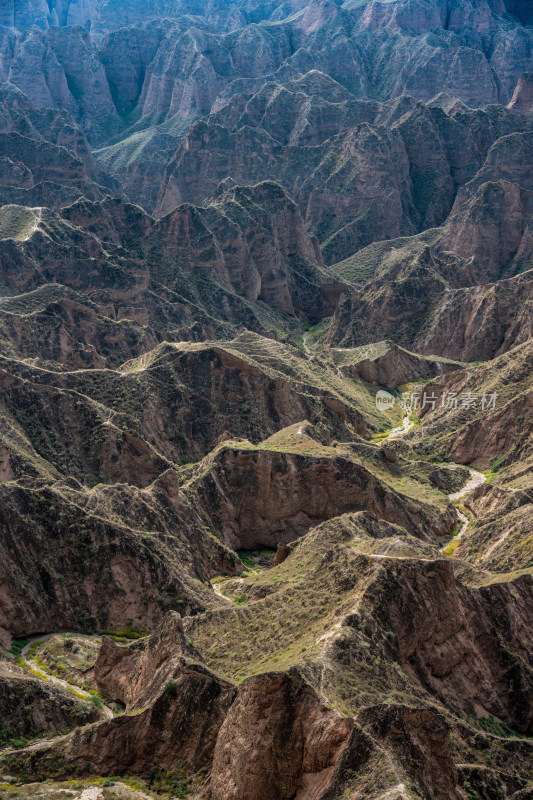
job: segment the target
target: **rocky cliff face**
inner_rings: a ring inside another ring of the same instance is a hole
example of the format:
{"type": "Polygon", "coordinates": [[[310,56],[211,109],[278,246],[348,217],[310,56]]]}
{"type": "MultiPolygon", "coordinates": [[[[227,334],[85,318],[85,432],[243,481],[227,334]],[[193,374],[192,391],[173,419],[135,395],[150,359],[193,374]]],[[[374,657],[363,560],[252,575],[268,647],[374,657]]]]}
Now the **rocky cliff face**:
{"type": "MultiPolygon", "coordinates": [[[[285,65],[292,71],[301,71],[313,51],[320,69],[329,62],[328,73],[360,91],[368,91],[372,84],[371,62],[378,61],[378,90],[388,96],[400,94],[402,89],[427,99],[443,88],[470,103],[482,104],[510,98],[520,72],[530,66],[526,26],[532,23],[526,0],[515,2],[450,3],[439,0],[414,4],[401,0],[388,4],[371,1],[353,6],[330,3],[307,3],[297,0],[284,4],[237,2],[228,4],[215,1],[207,3],[154,1],[142,5],[110,0],[59,0],[48,3],[35,0],[6,5],[0,23],[23,30],[34,23],[45,30],[50,26],[83,25],[91,29],[97,40],[110,31],[160,18],[176,19],[180,25],[182,16],[190,14],[201,19],[197,36],[204,29],[216,37],[219,51],[230,50],[227,59],[241,77],[271,74],[285,65]],[[368,52],[366,62],[354,69],[352,59],[362,52],[368,52]],[[395,55],[394,68],[387,60],[393,50],[395,55]],[[254,51],[258,45],[261,58],[254,62],[254,51]],[[485,48],[487,41],[498,46],[485,48]],[[414,36],[416,47],[409,47],[414,36]],[[245,67],[252,67],[246,76],[245,67]],[[236,47],[237,57],[231,52],[236,47]]],[[[217,66],[217,54],[210,51],[203,61],[217,66]]]]}
{"type": "Polygon", "coordinates": [[[338,368],[344,375],[354,378],[358,377],[369,383],[392,389],[405,384],[414,383],[463,368],[462,363],[438,359],[424,358],[417,354],[409,352],[389,341],[383,341],[367,346],[351,349],[333,349],[330,354],[333,362],[339,364],[338,368]]]}
{"type": "Polygon", "coordinates": [[[531,342],[530,341],[489,362],[490,367],[482,364],[467,372],[454,372],[428,384],[428,394],[435,388],[435,394],[440,393],[441,387],[446,396],[452,395],[459,396],[465,391],[476,397],[476,403],[470,407],[462,405],[448,410],[445,405],[434,409],[429,406],[421,410],[421,416],[439,437],[444,435],[450,445],[454,461],[461,463],[475,463],[487,469],[496,459],[510,467],[514,464],[518,471],[522,470],[530,457],[531,396],[530,385],[531,359],[531,342]],[[484,394],[486,399],[495,395],[493,407],[483,406],[482,399],[484,394]],[[524,441],[516,434],[519,426],[526,434],[524,441]],[[451,432],[446,430],[449,424],[455,429],[451,432]],[[447,410],[453,416],[446,419],[447,410]]]}
{"type": "MultiPolygon", "coordinates": [[[[378,425],[365,385],[350,388],[319,370],[306,372],[302,357],[258,337],[243,337],[243,341],[214,346],[163,346],[116,371],[108,369],[60,371],[26,367],[20,360],[4,358],[2,374],[2,495],[3,602],[0,623],[4,637],[57,629],[121,628],[131,619],[148,624],[167,606],[196,611],[211,593],[207,580],[220,570],[235,571],[239,558],[213,537],[224,518],[235,519],[237,503],[244,504],[252,483],[259,486],[264,477],[260,468],[226,474],[217,503],[207,500],[225,467],[224,447],[215,461],[209,451],[221,440],[244,435],[256,441],[285,424],[315,419],[320,437],[349,439],[378,425]],[[105,590],[94,577],[97,563],[108,565],[105,590]],[[180,464],[205,457],[196,470],[180,472],[180,464]],[[260,367],[256,359],[262,351],[271,364],[260,367]],[[369,410],[364,415],[352,407],[356,400],[369,410]]],[[[326,448],[326,460],[307,459],[319,494],[333,493],[331,502],[320,501],[310,518],[298,511],[305,502],[305,475],[297,477],[301,498],[283,500],[288,486],[281,486],[267,498],[273,530],[279,529],[280,510],[285,504],[300,521],[292,533],[264,536],[266,546],[293,539],[315,519],[332,517],[345,504],[374,508],[390,516],[399,499],[366,473],[367,489],[360,488],[357,502],[331,483],[338,471],[326,448]]],[[[437,517],[414,502],[409,523],[422,533],[421,520],[431,517],[436,536],[444,534],[454,522],[450,507],[437,517]]],[[[352,464],[343,461],[348,472],[346,491],[360,483],[352,464]]],[[[222,531],[221,540],[236,545],[236,540],[222,531]]],[[[279,455],[278,459],[292,462],[299,457],[279,455]]],[[[288,518],[280,530],[290,527],[288,518]]]]}
{"type": "MultiPolygon", "coordinates": [[[[475,787],[493,783],[504,795],[525,784],[523,778],[506,774],[509,756],[483,729],[472,736],[471,713],[489,710],[524,732],[530,730],[530,668],[520,659],[527,651],[527,606],[532,584],[528,578],[474,589],[455,578],[450,564],[413,558],[406,564],[391,552],[381,560],[350,540],[355,532],[377,553],[394,540],[394,527],[374,528],[374,534],[385,538],[365,539],[372,528],[356,515],[316,529],[301,540],[283,564],[274,569],[270,595],[245,610],[226,608],[219,611],[222,630],[231,636],[236,624],[241,633],[263,620],[276,604],[276,570],[284,582],[290,580],[292,596],[313,595],[317,590],[316,566],[336,541],[337,568],[330,591],[340,596],[344,616],[334,634],[320,638],[299,664],[248,678],[239,687],[210,671],[224,654],[212,645],[216,614],[184,626],[178,618],[168,617],[151,637],[124,649],[105,640],[95,667],[95,679],[104,691],[127,705],[126,715],[76,732],[60,742],[18,755],[18,763],[38,776],[52,758],[59,777],[73,770],[78,774],[141,773],[156,764],[166,770],[186,762],[191,776],[203,769],[210,773],[204,793],[213,798],[268,798],[275,780],[277,797],[338,797],[368,784],[376,788],[407,786],[419,797],[439,795],[461,798],[463,782],[472,784],[472,770],[460,761],[482,746],[491,750],[491,765],[473,779],[475,787]],[[370,645],[381,654],[379,665],[394,697],[386,705],[372,702],[380,681],[375,663],[364,650],[370,645]],[[316,687],[345,707],[355,703],[362,708],[342,715],[320,702],[316,687]],[[506,691],[508,669],[514,669],[513,690],[506,691]],[[516,653],[509,664],[509,642],[516,653]],[[206,634],[211,638],[210,651],[205,650],[206,634]],[[186,738],[183,734],[185,713],[188,721],[186,738]],[[445,611],[436,619],[435,608],[445,611]],[[468,632],[475,624],[477,636],[468,632]]],[[[305,612],[307,629],[336,606],[305,612]]],[[[515,764],[528,757],[529,743],[515,747],[515,764]]],[[[286,611],[296,621],[293,596],[286,611]]],[[[245,642],[253,659],[255,647],[253,640],[245,642]]],[[[265,590],[271,581],[256,577],[265,590]]],[[[4,763],[12,767],[15,759],[7,755],[4,763]]]]}
{"type": "MultiPolygon", "coordinates": [[[[86,201],[71,205],[61,216],[45,209],[29,211],[20,206],[5,206],[0,213],[5,241],[2,258],[2,280],[21,294],[41,290],[28,301],[44,308],[52,297],[43,287],[51,281],[77,293],[69,296],[88,311],[87,328],[100,329],[99,338],[109,339],[110,331],[102,330],[102,318],[132,321],[163,333],[170,326],[180,331],[179,339],[212,338],[214,330],[229,333],[241,324],[271,335],[302,311],[318,318],[330,313],[343,287],[336,277],[322,272],[320,252],[305,231],[298,209],[277,185],[267,183],[248,190],[230,190],[218,198],[207,210],[184,205],[158,223],[138,208],[108,199],[94,206],[86,201]]],[[[68,358],[71,337],[78,338],[72,317],[60,343],[57,339],[54,359],[68,358]]],[[[154,336],[137,328],[134,338],[155,342],[154,336]]],[[[90,343],[85,356],[89,363],[97,357],[90,343]]],[[[61,294],[56,286],[54,300],[61,294]]],[[[129,349],[131,356],[140,352],[129,349]]]]}
{"type": "MultiPolygon", "coordinates": [[[[489,151],[483,167],[459,192],[442,233],[436,232],[427,246],[424,239],[403,240],[394,245],[368,249],[366,257],[359,253],[355,263],[370,263],[370,280],[359,290],[349,295],[339,307],[329,333],[329,342],[347,345],[375,340],[377,332],[415,350],[466,360],[491,358],[531,337],[529,305],[531,254],[531,170],[528,165],[530,133],[503,136],[489,151]],[[525,304],[517,306],[518,295],[525,304]]],[[[347,262],[341,266],[340,275],[354,266],[347,262]]]]}
{"type": "Polygon", "coordinates": [[[527,800],[533,787],[532,531],[533,143],[532,85],[533,19],[527,0],[145,0],[6,0],[0,7],[0,794],[20,798],[99,800],[167,797],[216,800],[527,800]]]}
{"type": "Polygon", "coordinates": [[[20,203],[27,206],[47,205],[53,207],[67,205],[82,195],[92,199],[99,199],[104,195],[103,186],[112,189],[115,185],[113,179],[99,168],[84,133],[80,129],[67,111],[35,107],[29,97],[8,82],[0,87],[0,131],[2,151],[2,164],[1,199],[3,203],[20,203]]]}
{"type": "Polygon", "coordinates": [[[446,535],[453,521],[453,509],[440,507],[435,514],[430,508],[411,499],[400,498],[392,488],[376,480],[373,475],[353,462],[340,448],[338,454],[310,440],[294,426],[255,448],[237,449],[226,444],[210,461],[210,470],[187,485],[187,492],[193,492],[202,508],[206,509],[212,529],[233,550],[255,550],[287,544],[305,533],[312,525],[347,512],[364,509],[378,518],[400,523],[409,533],[422,537],[429,536],[437,538],[446,535]],[[248,503],[250,492],[254,499],[253,506],[248,503]],[[283,452],[282,440],[288,440],[283,452]]]}
{"type": "Polygon", "coordinates": [[[471,178],[495,140],[527,125],[527,100],[512,100],[513,92],[527,96],[527,79],[520,76],[530,70],[531,33],[521,13],[485,3],[475,9],[467,2],[451,7],[436,0],[430,4],[368,3],[352,8],[317,4],[290,16],[304,4],[231,7],[156,3],[142,9],[119,3],[75,3],[50,6],[38,32],[10,19],[5,21],[22,32],[5,29],[1,78],[21,88],[37,108],[52,107],[68,110],[98,150],[98,162],[119,181],[128,198],[164,215],[181,202],[203,203],[227,176],[247,185],[270,179],[278,180],[296,199],[309,231],[319,237],[327,263],[337,262],[375,240],[410,234],[445,222],[459,187],[471,178]],[[499,102],[510,104],[507,119],[490,104],[483,114],[472,112],[463,103],[447,114],[431,98],[444,92],[473,107],[499,102]],[[426,109],[398,96],[410,95],[432,104],[426,109]],[[173,21],[161,26],[160,17],[169,15],[173,21]],[[76,25],[85,20],[93,35],[76,25]],[[195,12],[196,25],[185,15],[195,12]]]}
{"type": "Polygon", "coordinates": [[[523,113],[530,113],[533,109],[533,94],[532,89],[533,81],[533,77],[532,73],[525,73],[519,80],[512,98],[509,104],[509,108],[515,109],[523,113]]]}

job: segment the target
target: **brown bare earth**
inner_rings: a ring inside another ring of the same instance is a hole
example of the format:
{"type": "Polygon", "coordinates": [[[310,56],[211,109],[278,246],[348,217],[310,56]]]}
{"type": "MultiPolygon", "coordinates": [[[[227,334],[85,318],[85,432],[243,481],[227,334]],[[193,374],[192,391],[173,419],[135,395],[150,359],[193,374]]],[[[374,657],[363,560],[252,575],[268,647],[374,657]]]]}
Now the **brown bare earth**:
{"type": "Polygon", "coordinates": [[[533,10],[527,0],[4,0],[0,5],[0,800],[528,800],[533,797],[533,10]]]}

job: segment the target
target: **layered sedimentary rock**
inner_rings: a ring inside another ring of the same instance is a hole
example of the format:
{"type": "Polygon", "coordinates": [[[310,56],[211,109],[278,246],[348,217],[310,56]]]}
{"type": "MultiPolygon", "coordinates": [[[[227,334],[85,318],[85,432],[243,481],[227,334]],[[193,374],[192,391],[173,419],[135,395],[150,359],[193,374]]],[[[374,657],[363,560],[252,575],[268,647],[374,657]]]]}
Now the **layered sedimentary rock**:
{"type": "MultiPolygon", "coordinates": [[[[356,514],[318,528],[298,543],[284,563],[273,570],[272,579],[254,578],[265,587],[271,582],[271,593],[244,609],[226,608],[185,624],[174,616],[167,617],[151,637],[124,649],[105,640],[95,667],[96,683],[109,695],[126,704],[131,713],[79,731],[60,741],[17,756],[25,769],[39,776],[52,756],[59,777],[73,770],[78,774],[145,773],[148,768],[170,769],[185,763],[191,775],[207,769],[210,776],[205,790],[210,798],[267,798],[272,790],[273,771],[278,797],[337,796],[363,788],[408,787],[418,797],[430,796],[435,783],[446,797],[461,797],[461,784],[472,775],[462,759],[471,758],[477,746],[489,747],[495,763],[485,769],[484,777],[506,794],[524,785],[523,777],[507,773],[512,759],[522,770],[531,748],[526,740],[505,753],[489,735],[479,731],[473,738],[468,717],[475,709],[494,712],[509,725],[528,732],[531,725],[530,692],[531,670],[527,663],[527,604],[532,582],[527,578],[473,589],[456,578],[449,562],[399,557],[397,550],[377,558],[381,550],[394,542],[394,526],[374,527],[356,514]],[[281,616],[291,617],[295,634],[304,636],[343,601],[340,624],[333,634],[317,640],[309,653],[289,654],[283,670],[250,676],[238,687],[211,670],[228,667],[223,646],[207,647],[207,638],[219,615],[222,637],[240,635],[229,646],[247,647],[252,660],[257,646],[243,638],[243,630],[261,623],[281,599],[275,573],[280,579],[291,582],[291,596],[281,616]],[[336,542],[336,571],[329,573],[330,599],[321,609],[295,612],[299,601],[318,590],[316,567],[330,552],[336,542]],[[379,693],[380,672],[394,698],[384,704],[371,700],[379,693]],[[344,709],[341,713],[325,706],[317,694],[317,686],[344,709]],[[510,642],[513,649],[514,688],[506,689],[510,642]],[[381,655],[378,666],[367,651],[369,645],[381,655]],[[187,736],[182,735],[187,717],[187,736]]],[[[11,766],[16,762],[9,755],[3,763],[11,766]]]]}
{"type": "Polygon", "coordinates": [[[0,772],[20,800],[69,793],[76,800],[164,795],[210,800],[523,800],[531,794],[533,701],[531,544],[532,474],[532,16],[526,0],[410,0],[314,1],[20,0],[0,8],[0,571],[0,772]]]}
{"type": "Polygon", "coordinates": [[[333,362],[338,364],[338,368],[345,376],[358,377],[369,383],[389,388],[395,388],[405,384],[430,378],[462,368],[462,364],[444,359],[437,359],[425,358],[415,353],[409,352],[389,341],[383,341],[367,346],[361,346],[360,348],[332,350],[331,355],[333,362]]]}
{"type": "Polygon", "coordinates": [[[219,538],[234,550],[251,550],[278,546],[294,540],[315,524],[350,511],[366,510],[377,518],[400,524],[410,533],[420,537],[438,538],[445,535],[453,522],[453,509],[440,507],[435,513],[422,503],[399,497],[395,491],[375,478],[369,470],[351,460],[347,454],[339,450],[339,454],[310,441],[295,426],[254,448],[241,448],[227,444],[211,458],[209,472],[203,471],[187,485],[186,492],[193,492],[219,538]],[[249,504],[250,492],[255,503],[249,504]],[[283,439],[289,440],[283,448],[283,439]]]}
{"type": "Polygon", "coordinates": [[[445,443],[452,460],[459,463],[473,463],[487,469],[495,460],[521,472],[531,458],[532,399],[530,382],[531,364],[531,340],[494,360],[467,371],[454,372],[427,384],[426,393],[445,400],[420,410],[427,431],[439,438],[439,444],[445,443]],[[519,430],[524,432],[524,438],[519,434],[519,430]]]}
{"type": "MultiPolygon", "coordinates": [[[[26,93],[36,107],[68,110],[92,143],[103,145],[96,155],[102,167],[113,175],[129,199],[163,215],[184,200],[202,204],[228,176],[245,185],[275,178],[297,201],[309,231],[319,237],[327,263],[337,262],[373,241],[413,233],[446,220],[459,187],[471,178],[495,139],[528,126],[527,100],[513,101],[510,95],[526,96],[531,33],[520,13],[486,5],[476,10],[466,3],[445,11],[435,2],[424,8],[399,3],[371,3],[352,9],[314,4],[291,16],[302,4],[286,4],[276,12],[268,5],[223,12],[218,5],[194,8],[194,20],[180,7],[159,4],[140,10],[112,3],[72,4],[50,9],[40,31],[5,31],[1,77],[26,93]],[[509,101],[508,112],[490,105],[481,113],[468,108],[509,101]],[[464,103],[431,100],[444,91],[464,103]],[[497,42],[488,61],[483,36],[497,42]],[[408,94],[432,104],[428,107],[397,97],[408,94]],[[85,18],[92,25],[93,35],[76,26],[85,18]],[[468,25],[474,28],[474,40],[464,39],[468,25]],[[160,16],[170,14],[174,21],[162,26],[160,16]],[[103,41],[101,35],[108,24],[113,33],[103,41]]],[[[61,199],[48,189],[41,204],[58,205],[61,199]]],[[[7,199],[21,203],[23,191],[7,199]]],[[[95,187],[83,191],[95,198],[95,187]]]]}
{"type": "MultiPolygon", "coordinates": [[[[131,320],[162,332],[174,329],[178,339],[212,338],[214,331],[230,333],[237,325],[272,333],[286,318],[303,311],[320,317],[331,312],[344,284],[321,271],[321,253],[307,234],[296,206],[276,184],[266,183],[247,189],[231,188],[204,210],[185,205],[158,222],[137,207],[108,199],[94,205],[84,200],[72,205],[59,215],[45,209],[28,210],[20,206],[4,206],[0,213],[3,239],[2,280],[20,294],[41,290],[41,294],[28,298],[29,304],[46,305],[51,293],[44,292],[44,285],[53,282],[77,293],[71,299],[112,321],[131,320]]],[[[137,330],[136,338],[146,338],[146,331],[137,330]]]]}
{"type": "MultiPolygon", "coordinates": [[[[398,343],[422,352],[470,361],[491,358],[527,340],[531,335],[530,292],[530,271],[532,254],[531,225],[531,170],[529,165],[530,133],[520,133],[503,137],[492,146],[481,170],[459,191],[451,213],[442,232],[438,232],[426,243],[422,237],[369,247],[366,261],[371,261],[370,278],[362,288],[347,296],[337,311],[329,335],[329,342],[348,344],[374,341],[378,336],[391,337],[398,343]]],[[[353,265],[345,264],[339,274],[345,274],[353,265]]],[[[356,262],[365,263],[364,254],[358,254],[356,262]]]]}
{"type": "Polygon", "coordinates": [[[180,20],[181,15],[191,14],[199,17],[204,27],[215,32],[220,50],[239,48],[233,65],[238,77],[240,68],[251,65],[253,73],[269,74],[284,65],[297,71],[310,60],[309,53],[315,52],[315,61],[323,68],[327,63],[330,74],[360,91],[368,91],[372,83],[370,65],[374,59],[381,69],[377,89],[388,96],[407,91],[427,99],[443,88],[441,76],[445,75],[445,88],[468,102],[487,103],[510,98],[519,74],[531,66],[527,46],[531,17],[525,2],[487,2],[474,6],[466,2],[453,4],[434,1],[424,4],[367,2],[353,7],[334,4],[291,2],[284,5],[241,2],[228,5],[215,2],[207,4],[151,2],[140,7],[116,0],[47,3],[31,0],[15,4],[8,3],[0,22],[23,30],[34,23],[46,30],[51,25],[88,25],[97,39],[107,32],[159,18],[169,17],[180,20]],[[368,65],[354,66],[356,56],[366,51],[368,65]],[[395,65],[387,63],[392,50],[395,56],[395,65]],[[485,39],[497,45],[485,50],[485,39]],[[261,57],[253,62],[259,45],[261,57]],[[268,22],[263,27],[256,26],[262,21],[268,22]]]}

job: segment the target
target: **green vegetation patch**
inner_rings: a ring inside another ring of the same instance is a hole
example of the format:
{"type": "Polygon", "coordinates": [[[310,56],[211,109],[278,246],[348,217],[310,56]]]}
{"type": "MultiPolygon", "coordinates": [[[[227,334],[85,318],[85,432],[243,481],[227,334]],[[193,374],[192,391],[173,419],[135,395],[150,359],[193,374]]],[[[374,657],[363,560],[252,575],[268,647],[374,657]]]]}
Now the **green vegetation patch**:
{"type": "Polygon", "coordinates": [[[14,205],[5,205],[0,208],[0,239],[13,239],[19,241],[23,241],[27,239],[32,235],[36,228],[40,219],[40,210],[14,205]]]}

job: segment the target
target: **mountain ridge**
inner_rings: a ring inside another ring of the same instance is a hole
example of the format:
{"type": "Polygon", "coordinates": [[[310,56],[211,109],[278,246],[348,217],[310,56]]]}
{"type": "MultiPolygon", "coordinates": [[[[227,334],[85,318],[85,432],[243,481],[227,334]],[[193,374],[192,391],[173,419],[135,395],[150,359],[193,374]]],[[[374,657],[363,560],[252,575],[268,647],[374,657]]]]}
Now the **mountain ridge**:
{"type": "Polygon", "coordinates": [[[0,793],[11,800],[158,800],[528,800],[533,794],[533,344],[533,10],[526,0],[6,0],[0,8],[0,793]]]}

